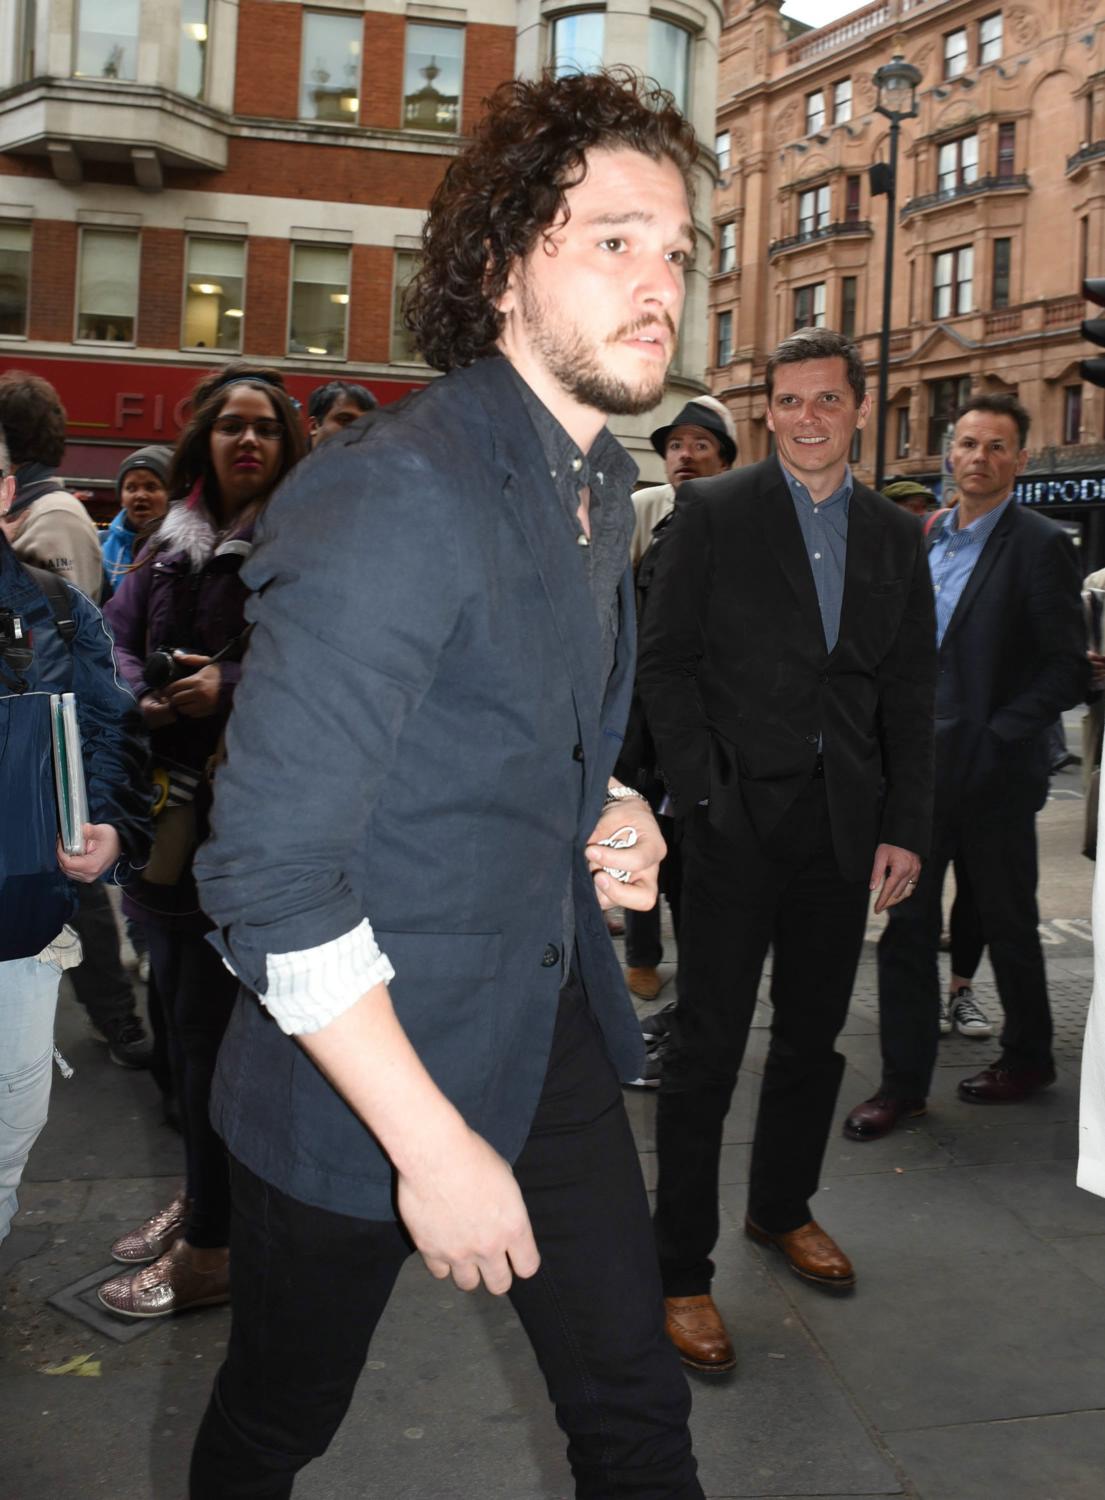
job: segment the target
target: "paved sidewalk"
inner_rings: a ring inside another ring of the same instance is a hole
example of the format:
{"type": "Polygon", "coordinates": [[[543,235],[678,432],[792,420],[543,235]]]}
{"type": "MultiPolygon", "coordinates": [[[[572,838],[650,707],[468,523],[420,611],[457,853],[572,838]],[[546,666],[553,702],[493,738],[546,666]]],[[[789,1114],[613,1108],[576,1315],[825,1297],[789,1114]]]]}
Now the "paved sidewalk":
{"type": "MultiPolygon", "coordinates": [[[[1092,975],[1088,914],[1092,867],[1077,854],[1082,806],[1076,768],[1060,777],[1042,821],[1042,922],[1057,1024],[1058,1085],[1027,1104],[994,1110],[958,1103],[953,1084],[994,1056],[994,1044],[947,1038],[928,1117],[880,1142],[857,1146],[834,1133],[816,1213],[857,1262],[856,1295],[833,1300],[786,1274],[777,1256],[749,1244],[741,1233],[749,1145],[766,1038],[763,1006],[728,1123],[723,1159],[723,1227],[716,1295],[739,1342],[740,1366],[732,1377],[694,1379],[694,1429],[704,1485],[709,1498],[910,1496],[938,1500],[1101,1500],[1105,1487],[1105,1202],[1074,1188],[1079,1046],[1092,975]]],[[[69,1083],[56,1079],[50,1121],[32,1157],[15,1230],[0,1254],[0,1398],[6,1422],[0,1500],[181,1500],[190,1443],[225,1341],[229,1312],[219,1308],[155,1323],[115,1325],[123,1343],[47,1301],[59,1294],[83,1314],[81,1283],[108,1275],[110,1240],[172,1196],[180,1166],[179,1138],[162,1125],[149,1077],[111,1066],[71,999],[62,1001],[58,1042],[78,1071],[69,1083]]],[[[296,1486],[297,1500],[558,1500],[571,1494],[558,1433],[528,1347],[506,1303],[452,1292],[410,1263],[387,1312],[353,1408],[332,1450],[296,1486]]],[[[844,1045],[848,1060],[839,1116],[878,1083],[873,943],[867,943],[844,1045]]],[[[654,1180],[653,1096],[627,1095],[648,1181],[654,1180]]],[[[986,970],[977,985],[982,1004],[998,1009],[986,970]]]]}

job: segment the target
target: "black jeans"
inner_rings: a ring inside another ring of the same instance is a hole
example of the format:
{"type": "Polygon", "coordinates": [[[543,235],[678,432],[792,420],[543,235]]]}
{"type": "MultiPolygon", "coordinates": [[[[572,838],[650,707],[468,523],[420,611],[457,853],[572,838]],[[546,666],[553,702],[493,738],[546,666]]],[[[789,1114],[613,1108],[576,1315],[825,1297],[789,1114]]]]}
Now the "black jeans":
{"type": "Polygon", "coordinates": [[[781,1234],[808,1222],[845,1060],[833,1047],[847,1014],[866,923],[869,882],[844,879],[833,852],[824,782],[815,779],[796,801],[766,848],[738,848],[709,824],[703,809],[689,819],[683,836],[684,887],[678,1003],[659,1093],[657,1131],[659,1175],[655,1224],[665,1294],[673,1297],[708,1292],[714,1268],[710,1256],[719,1231],[718,1178],[723,1128],[745,1048],[767,948],[773,948],[771,1035],[754,1138],[748,1199],[748,1215],[764,1229],[781,1234]]]}
{"type": "Polygon", "coordinates": [[[880,1029],[884,1090],[895,1098],[922,1099],[929,1093],[939,1038],[939,979],[937,959],[940,930],[942,885],[949,860],[965,871],[978,918],[980,938],[987,946],[1005,1016],[1002,1038],[1003,1060],[1012,1067],[1045,1068],[1051,1065],[1052,1027],[1042,950],[1038,934],[1036,814],[1033,804],[1010,799],[998,806],[967,805],[961,815],[939,814],[934,829],[932,853],[924,864],[912,899],[893,907],[878,949],[880,1029]]]}
{"type": "Polygon", "coordinates": [[[230,1192],[226,1149],[209,1122],[209,1103],[216,1058],[237,995],[238,982],[203,935],[149,924],[147,928],[151,966],[163,1011],[170,1061],[185,1142],[187,1191],[191,1205],[184,1238],[196,1248],[218,1248],[227,1245],[230,1223],[230,1192]]]}
{"type": "Polygon", "coordinates": [[[93,1024],[102,1031],[136,1015],[135,994],[122,964],[118,930],[106,887],[101,881],[88,884],[77,882],[76,887],[78,898],[78,909],[73,922],[81,941],[83,956],[81,964],[69,971],[76,998],[87,1011],[93,1024]]]}
{"type": "MultiPolygon", "coordinates": [[[[563,993],[545,1085],[527,1142],[515,1166],[543,1261],[532,1280],[515,1280],[509,1295],[536,1352],[567,1444],[578,1497],[594,1500],[702,1500],[687,1426],[691,1398],[677,1356],[664,1334],[662,1300],[641,1175],[619,1088],[582,995],[571,984],[563,993]]],[[[298,1470],[327,1448],[347,1411],[375,1329],[410,1247],[397,1224],[352,1218],[301,1204],[233,1162],[232,1323],[229,1347],[197,1438],[190,1475],[192,1500],[285,1500],[298,1470]]],[[[471,1474],[468,1492],[479,1494],[479,1475],[471,1474]]],[[[375,1494],[367,1474],[363,1494],[375,1494]]]]}
{"type": "MultiPolygon", "coordinates": [[[[660,897],[654,907],[644,912],[625,908],[625,959],[628,967],[657,967],[663,958],[660,897]]],[[[659,892],[667,901],[671,914],[674,939],[678,942],[681,910],[682,866],[680,843],[681,832],[675,820],[659,814],[657,820],[669,851],[661,864],[659,875],[659,892]]]]}

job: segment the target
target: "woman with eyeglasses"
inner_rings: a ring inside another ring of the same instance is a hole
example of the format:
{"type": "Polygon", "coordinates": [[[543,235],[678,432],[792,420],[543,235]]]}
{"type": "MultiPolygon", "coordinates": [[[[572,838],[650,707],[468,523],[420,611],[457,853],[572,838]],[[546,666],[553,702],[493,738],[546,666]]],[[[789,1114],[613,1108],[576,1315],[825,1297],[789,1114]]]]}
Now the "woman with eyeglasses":
{"type": "Polygon", "coordinates": [[[199,908],[192,872],[193,853],[205,836],[209,778],[243,667],[246,590],[238,575],[259,517],[276,486],[306,451],[300,422],[278,372],[236,362],[202,380],[192,397],[192,416],[174,452],[168,483],[170,504],[164,520],[104,611],[116,639],[117,658],[150,732],[155,800],[155,845],[143,879],[127,889],[123,910],[144,923],[149,936],[151,969],[165,1014],[170,1060],[185,1142],[186,1183],[176,1199],[112,1246],[113,1259],[134,1269],[100,1286],[99,1299],[111,1310],[130,1317],[160,1316],[228,1300],[229,1187],[224,1149],[208,1121],[208,1101],[215,1061],[238,985],[205,938],[212,925],[199,908]]]}

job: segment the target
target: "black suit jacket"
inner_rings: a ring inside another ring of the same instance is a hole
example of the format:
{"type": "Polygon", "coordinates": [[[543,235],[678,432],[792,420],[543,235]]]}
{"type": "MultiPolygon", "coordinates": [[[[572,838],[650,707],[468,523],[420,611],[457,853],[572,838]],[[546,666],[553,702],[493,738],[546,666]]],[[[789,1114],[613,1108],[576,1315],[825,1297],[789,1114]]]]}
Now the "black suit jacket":
{"type": "Polygon", "coordinates": [[[933,601],[923,534],[915,519],[858,482],[850,500],[845,582],[838,643],[830,654],[826,647],[814,581],[792,498],[775,457],[711,480],[690,482],[657,564],[642,635],[638,683],[663,771],[681,814],[708,797],[710,822],[735,841],[766,840],[811,777],[821,735],[834,846],[842,871],[851,879],[867,876],[878,841],[926,853],[931,833],[935,648],[933,601]]]}
{"type": "Polygon", "coordinates": [[[1062,711],[1083,700],[1089,684],[1077,557],[1070,539],[1056,524],[1015,504],[1009,505],[986,544],[952,616],[940,648],[936,706],[937,802],[940,813],[953,812],[965,797],[981,807],[1013,796],[1040,806],[1046,798],[1049,768],[1046,732],[1062,711]]]}

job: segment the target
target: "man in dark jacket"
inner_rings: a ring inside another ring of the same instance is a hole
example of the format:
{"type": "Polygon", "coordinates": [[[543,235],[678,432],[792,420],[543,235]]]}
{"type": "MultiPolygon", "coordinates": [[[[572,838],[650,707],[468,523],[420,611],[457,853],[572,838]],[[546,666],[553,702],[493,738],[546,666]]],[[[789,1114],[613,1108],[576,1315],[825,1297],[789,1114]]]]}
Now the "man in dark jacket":
{"type": "Polygon", "coordinates": [[[934,663],[931,592],[920,526],[850,475],[848,449],[869,411],[862,356],[842,335],[812,328],[786,339],[766,366],[767,417],[778,455],[743,470],[687,485],[658,563],[643,631],[638,682],[661,767],[684,822],[679,1002],[661,1079],[657,1134],[659,1177],[655,1220],[671,1336],[687,1364],[710,1371],[732,1367],[734,1349],[709,1293],[718,1227],[718,1173],[722,1130],[749,1030],[765,955],[771,945],[773,1018],[751,1163],[746,1233],[780,1250],[796,1275],[828,1291],[848,1290],[855,1282],[850,1260],[813,1219],[811,1207],[844,1063],[833,1046],[845,1019],[864,933],[870,891],[879,890],[875,911],[909,899],[929,837],[934,663]]]}
{"type": "MultiPolygon", "coordinates": [[[[61,971],[80,962],[80,945],[68,924],[75,910],[72,881],[89,884],[113,868],[118,880],[146,858],[148,789],[144,747],[135,702],[116,674],[111,640],[97,608],[75,589],[61,582],[55,606],[0,532],[0,883],[0,1093],[6,1102],[0,1112],[0,1241],[5,1237],[17,1207],[16,1191],[26,1160],[46,1118],[51,1076],[53,1024],[61,971]],[[83,854],[66,854],[57,847],[51,743],[50,694],[76,694],[89,813],[83,854]]],[[[9,502],[14,488],[6,447],[0,432],[0,507],[9,502]]]]}
{"type": "Polygon", "coordinates": [[[1048,793],[1049,731],[1062,711],[1082,701],[1089,686],[1079,568],[1072,542],[1056,524],[1016,505],[1012,489],[1027,460],[1028,412],[1008,394],[969,399],[958,413],[950,455],[959,502],[928,535],[928,559],[935,590],[939,672],[936,705],[936,808],[932,851],[909,907],[894,910],[879,945],[879,987],[883,1077],[879,1092],[852,1111],[844,1126],[848,1138],[867,1141],[886,1134],[901,1118],[923,1115],[937,1051],[941,1012],[937,960],[944,875],[952,858],[966,871],[1005,1014],[1001,1057],[957,1087],[962,1100],[989,1105],[1017,1101],[1053,1082],[1052,1026],[1038,926],[1036,816],[1048,793]]]}
{"type": "Polygon", "coordinates": [[[412,1241],[434,1276],[509,1295],[541,1360],[581,1497],[702,1500],[686,1425],[690,1398],[665,1334],[644,1190],[617,1080],[640,1070],[641,1038],[602,917],[604,905],[652,905],[663,844],[646,801],[612,779],[633,680],[631,461],[604,425],[609,414],[647,411],[660,399],[684,296],[683,265],[694,241],[685,185],[697,152],[690,128],[663,97],[604,74],[504,84],[433,201],[410,316],[428,361],[449,372],[404,406],[323,442],[273,499],[242,577],[255,591],[252,638],[216,787],[212,837],[196,861],[202,901],[219,929],[218,945],[245,983],[220,1056],[212,1114],[232,1153],[231,1342],[192,1456],[194,1500],[289,1496],[296,1471],[327,1446],[346,1411],[375,1327],[412,1241]]]}

